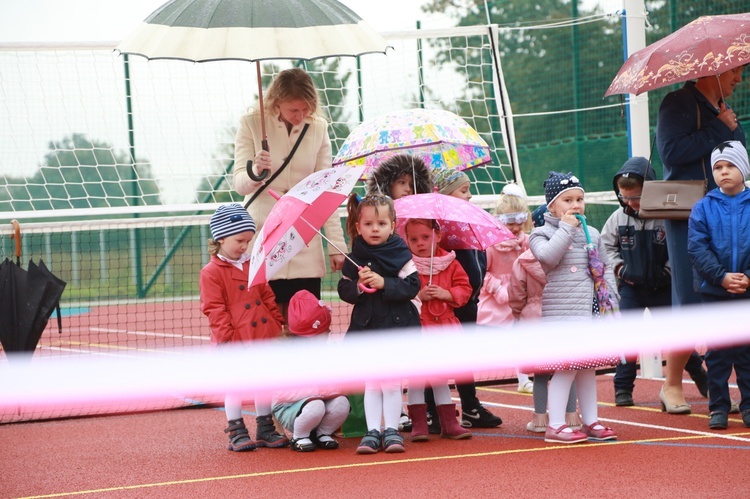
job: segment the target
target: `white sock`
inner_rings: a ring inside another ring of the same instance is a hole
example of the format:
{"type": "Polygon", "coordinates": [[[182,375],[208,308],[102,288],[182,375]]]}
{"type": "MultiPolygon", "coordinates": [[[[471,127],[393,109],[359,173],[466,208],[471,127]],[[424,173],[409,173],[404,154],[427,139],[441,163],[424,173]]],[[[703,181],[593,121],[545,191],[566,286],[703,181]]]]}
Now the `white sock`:
{"type": "Polygon", "coordinates": [[[548,392],[549,420],[549,426],[555,429],[558,429],[565,424],[565,414],[571,386],[577,376],[578,371],[555,371],[549,383],[548,392]]]}
{"type": "Polygon", "coordinates": [[[228,422],[229,421],[240,419],[242,418],[242,397],[237,395],[229,394],[225,396],[225,411],[228,422]]]}
{"type": "Polygon", "coordinates": [[[596,374],[595,369],[587,369],[579,371],[575,379],[575,388],[579,403],[580,410],[583,423],[589,426],[597,422],[598,418],[597,392],[596,383],[596,374]]]}

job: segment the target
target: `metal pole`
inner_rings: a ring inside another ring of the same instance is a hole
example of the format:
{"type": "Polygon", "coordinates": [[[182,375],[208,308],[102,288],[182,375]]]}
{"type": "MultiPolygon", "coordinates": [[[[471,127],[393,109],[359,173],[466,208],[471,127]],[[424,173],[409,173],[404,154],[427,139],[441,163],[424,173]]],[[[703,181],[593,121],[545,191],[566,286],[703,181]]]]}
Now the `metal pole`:
{"type": "MultiPolygon", "coordinates": [[[[423,87],[424,85],[423,59],[422,54],[422,43],[421,38],[417,38],[417,47],[418,69],[417,67],[418,75],[418,94],[419,108],[424,109],[425,100],[423,87]]],[[[421,21],[417,20],[416,23],[416,29],[419,30],[421,29],[421,21]]]]}
{"type": "MultiPolygon", "coordinates": [[[[579,34],[578,25],[574,23],[572,27],[572,48],[573,82],[574,109],[577,110],[581,108],[580,71],[579,42],[579,34]]],[[[581,182],[585,185],[585,174],[582,137],[583,133],[581,116],[581,112],[575,112],[573,116],[574,120],[575,135],[576,153],[578,168],[578,176],[581,182]]],[[[578,0],[572,0],[572,17],[574,21],[578,18],[578,0]]]]}
{"type": "MultiPolygon", "coordinates": [[[[646,93],[640,96],[628,95],[626,99],[627,124],[628,132],[628,157],[639,156],[649,158],[651,153],[650,144],[650,132],[648,94],[646,93]]],[[[624,60],[627,60],[630,55],[646,46],[645,27],[645,18],[646,12],[644,0],[623,0],[623,30],[624,60]]]]}
{"type": "MultiPolygon", "coordinates": [[[[139,188],[136,167],[136,157],[134,141],[134,127],[133,122],[132,99],[130,80],[129,61],[128,54],[124,54],[124,66],[126,97],[126,102],[128,125],[129,149],[131,165],[132,183],[131,189],[132,197],[132,202],[135,207],[139,204],[139,188]]],[[[143,297],[142,286],[143,277],[141,272],[142,264],[142,257],[140,249],[140,232],[138,228],[134,229],[132,242],[133,246],[133,252],[136,292],[138,297],[143,297]]],[[[138,218],[139,214],[135,213],[133,218],[138,218]]]]}

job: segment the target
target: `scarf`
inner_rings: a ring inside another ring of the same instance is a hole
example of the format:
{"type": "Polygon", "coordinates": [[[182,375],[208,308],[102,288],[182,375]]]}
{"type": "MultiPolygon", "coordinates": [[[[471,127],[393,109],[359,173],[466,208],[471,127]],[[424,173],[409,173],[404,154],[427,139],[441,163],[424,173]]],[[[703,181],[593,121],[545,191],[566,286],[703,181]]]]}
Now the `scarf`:
{"type": "Polygon", "coordinates": [[[451,251],[450,253],[445,252],[445,250],[440,249],[442,254],[435,255],[432,257],[419,257],[415,255],[412,258],[417,268],[418,273],[421,275],[437,275],[446,269],[456,257],[455,252],[451,251]]]}
{"type": "Polygon", "coordinates": [[[402,268],[412,259],[412,255],[405,242],[399,237],[395,235],[391,235],[384,243],[376,246],[372,246],[368,244],[359,236],[353,241],[351,254],[360,265],[364,265],[371,260],[377,263],[379,267],[383,270],[386,276],[397,276],[402,268]]]}

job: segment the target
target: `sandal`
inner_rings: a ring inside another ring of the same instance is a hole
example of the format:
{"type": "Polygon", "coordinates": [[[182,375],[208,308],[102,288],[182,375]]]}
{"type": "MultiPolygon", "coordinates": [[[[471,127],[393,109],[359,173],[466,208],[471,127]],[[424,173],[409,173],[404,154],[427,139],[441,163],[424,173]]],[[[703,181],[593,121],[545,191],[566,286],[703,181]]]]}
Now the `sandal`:
{"type": "Polygon", "coordinates": [[[399,434],[397,430],[393,428],[386,428],[383,434],[383,445],[385,453],[401,453],[405,451],[404,442],[403,437],[399,434]]]}
{"type": "Polygon", "coordinates": [[[330,435],[317,435],[315,431],[312,431],[310,437],[311,440],[316,447],[321,449],[330,450],[336,449],[339,447],[339,443],[330,435]]]}
{"type": "Polygon", "coordinates": [[[382,438],[381,434],[378,430],[374,429],[375,430],[370,430],[365,434],[356,450],[356,454],[373,454],[377,453],[380,449],[382,444],[382,438]]]}

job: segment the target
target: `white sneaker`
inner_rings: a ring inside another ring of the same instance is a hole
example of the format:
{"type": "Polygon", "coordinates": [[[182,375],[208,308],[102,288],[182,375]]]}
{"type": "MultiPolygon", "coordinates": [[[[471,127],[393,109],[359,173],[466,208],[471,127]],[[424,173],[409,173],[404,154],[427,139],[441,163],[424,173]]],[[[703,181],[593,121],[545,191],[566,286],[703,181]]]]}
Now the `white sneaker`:
{"type": "Polygon", "coordinates": [[[525,393],[532,394],[533,392],[533,382],[530,380],[528,380],[523,383],[518,385],[518,389],[516,390],[520,393],[525,393]]]}

